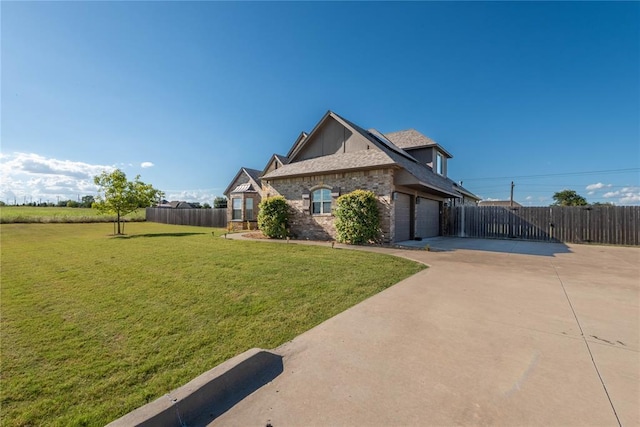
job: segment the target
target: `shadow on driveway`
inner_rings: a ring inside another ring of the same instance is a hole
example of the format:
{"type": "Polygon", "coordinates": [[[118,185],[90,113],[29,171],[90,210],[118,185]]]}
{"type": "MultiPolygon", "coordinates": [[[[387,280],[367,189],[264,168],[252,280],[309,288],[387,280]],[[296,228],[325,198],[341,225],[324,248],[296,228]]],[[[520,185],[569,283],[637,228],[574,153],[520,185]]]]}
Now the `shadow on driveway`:
{"type": "Polygon", "coordinates": [[[419,241],[411,241],[401,242],[396,245],[403,247],[416,248],[424,248],[428,245],[430,250],[438,251],[472,250],[505,253],[512,253],[525,255],[546,256],[553,257],[557,254],[571,253],[570,248],[563,243],[554,243],[533,241],[515,240],[484,239],[452,237],[434,237],[432,238],[426,238],[419,241]]]}

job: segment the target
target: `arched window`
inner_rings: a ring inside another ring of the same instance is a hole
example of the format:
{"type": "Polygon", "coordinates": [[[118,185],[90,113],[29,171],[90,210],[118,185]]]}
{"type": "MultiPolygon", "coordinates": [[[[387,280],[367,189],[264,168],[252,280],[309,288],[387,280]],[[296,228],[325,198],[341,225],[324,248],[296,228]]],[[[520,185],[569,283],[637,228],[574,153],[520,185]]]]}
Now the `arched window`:
{"type": "Polygon", "coordinates": [[[312,192],[312,214],[327,214],[331,213],[331,189],[321,188],[312,192]]]}

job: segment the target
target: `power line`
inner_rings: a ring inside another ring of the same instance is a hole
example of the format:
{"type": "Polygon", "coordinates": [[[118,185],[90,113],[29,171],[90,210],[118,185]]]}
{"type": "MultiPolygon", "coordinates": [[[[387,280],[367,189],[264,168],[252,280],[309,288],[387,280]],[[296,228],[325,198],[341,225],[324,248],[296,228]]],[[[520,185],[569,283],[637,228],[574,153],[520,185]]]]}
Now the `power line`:
{"type": "Polygon", "coordinates": [[[592,171],[578,172],[566,173],[546,174],[532,175],[512,176],[494,177],[472,178],[464,178],[463,182],[464,181],[472,181],[489,180],[506,179],[529,178],[542,178],[560,176],[588,175],[601,174],[621,173],[626,172],[640,171],[640,168],[627,168],[625,169],[618,169],[608,170],[592,171]]]}

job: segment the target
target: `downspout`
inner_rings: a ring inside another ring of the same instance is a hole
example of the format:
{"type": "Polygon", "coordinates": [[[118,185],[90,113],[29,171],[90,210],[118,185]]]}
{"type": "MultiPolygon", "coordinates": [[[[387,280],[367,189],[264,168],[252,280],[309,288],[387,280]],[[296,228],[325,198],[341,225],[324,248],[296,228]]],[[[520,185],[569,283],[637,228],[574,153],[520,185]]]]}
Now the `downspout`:
{"type": "Polygon", "coordinates": [[[462,204],[461,209],[461,224],[459,237],[465,237],[465,206],[466,205],[462,204]]]}

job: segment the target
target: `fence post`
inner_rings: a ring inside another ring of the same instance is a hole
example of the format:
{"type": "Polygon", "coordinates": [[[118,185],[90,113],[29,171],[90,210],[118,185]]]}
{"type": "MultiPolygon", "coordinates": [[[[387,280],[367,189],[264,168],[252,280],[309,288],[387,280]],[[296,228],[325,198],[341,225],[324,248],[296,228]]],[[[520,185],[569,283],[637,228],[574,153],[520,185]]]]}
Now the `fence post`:
{"type": "Polygon", "coordinates": [[[459,237],[465,237],[465,206],[466,205],[462,204],[461,209],[461,225],[459,237]]]}

